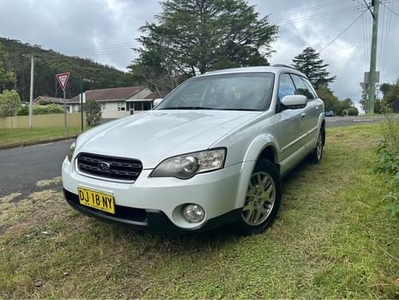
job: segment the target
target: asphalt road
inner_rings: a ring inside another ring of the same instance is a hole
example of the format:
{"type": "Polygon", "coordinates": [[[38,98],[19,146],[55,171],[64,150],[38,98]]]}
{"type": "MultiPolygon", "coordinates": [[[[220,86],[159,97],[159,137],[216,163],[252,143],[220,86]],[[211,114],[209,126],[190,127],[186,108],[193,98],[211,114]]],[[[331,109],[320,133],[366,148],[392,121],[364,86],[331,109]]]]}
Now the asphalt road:
{"type": "Polygon", "coordinates": [[[334,116],[336,117],[326,117],[327,128],[329,127],[333,127],[348,126],[355,125],[363,123],[367,123],[380,122],[384,120],[386,118],[383,116],[374,116],[370,117],[364,116],[347,116],[343,117],[339,116],[334,116]]]}
{"type": "Polygon", "coordinates": [[[22,199],[33,192],[42,190],[36,186],[37,181],[44,180],[50,180],[61,175],[61,164],[67,153],[69,146],[73,140],[68,140],[54,143],[9,149],[0,151],[0,198],[13,193],[19,193],[23,194],[17,199],[22,199]]]}

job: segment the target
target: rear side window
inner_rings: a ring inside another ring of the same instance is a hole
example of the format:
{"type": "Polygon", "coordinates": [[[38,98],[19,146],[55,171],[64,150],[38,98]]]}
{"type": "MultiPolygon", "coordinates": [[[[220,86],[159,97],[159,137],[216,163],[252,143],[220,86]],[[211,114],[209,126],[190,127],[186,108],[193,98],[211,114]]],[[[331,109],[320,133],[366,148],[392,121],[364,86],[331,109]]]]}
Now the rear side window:
{"type": "Polygon", "coordinates": [[[304,82],[308,89],[312,94],[314,99],[318,98],[318,96],[314,89],[312,85],[309,81],[308,79],[301,77],[302,81],[304,82]]]}
{"type": "Polygon", "coordinates": [[[291,74],[291,76],[294,82],[296,88],[296,92],[297,94],[306,96],[308,100],[316,99],[315,98],[315,97],[311,91],[308,88],[305,83],[300,76],[293,74],[291,74]]]}
{"type": "Polygon", "coordinates": [[[295,95],[295,87],[293,82],[289,74],[282,74],[280,75],[279,84],[278,97],[280,101],[281,101],[284,96],[291,95],[295,95]]]}

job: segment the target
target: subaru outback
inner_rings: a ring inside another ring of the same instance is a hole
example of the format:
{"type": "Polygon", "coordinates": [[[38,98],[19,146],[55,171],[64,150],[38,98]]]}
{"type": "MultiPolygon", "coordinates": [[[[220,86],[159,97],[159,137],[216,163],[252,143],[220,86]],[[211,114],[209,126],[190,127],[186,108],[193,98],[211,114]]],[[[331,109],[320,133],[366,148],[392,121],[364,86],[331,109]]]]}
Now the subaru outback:
{"type": "Polygon", "coordinates": [[[64,194],[68,203],[81,213],[107,221],[165,232],[187,232],[209,230],[229,223],[239,234],[248,235],[264,231],[275,219],[281,203],[281,179],[307,156],[317,163],[321,161],[325,139],[324,105],[305,75],[292,68],[279,65],[271,67],[251,67],[214,71],[187,80],[171,92],[152,110],[106,123],[81,134],[71,146],[62,166],[62,178],[64,194]]]}

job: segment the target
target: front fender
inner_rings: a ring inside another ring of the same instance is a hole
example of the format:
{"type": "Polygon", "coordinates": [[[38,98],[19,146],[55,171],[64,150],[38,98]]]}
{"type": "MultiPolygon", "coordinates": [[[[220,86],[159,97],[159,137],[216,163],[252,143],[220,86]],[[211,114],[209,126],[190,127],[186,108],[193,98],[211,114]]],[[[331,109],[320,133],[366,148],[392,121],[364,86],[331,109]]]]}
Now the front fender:
{"type": "Polygon", "coordinates": [[[244,157],[244,162],[249,161],[257,161],[262,151],[268,147],[272,147],[274,156],[275,163],[278,164],[280,157],[279,158],[280,149],[279,145],[275,137],[269,134],[263,134],[261,135],[256,137],[249,145],[244,157]]]}
{"type": "Polygon", "coordinates": [[[247,192],[248,187],[248,183],[255,167],[256,163],[264,149],[268,147],[272,147],[275,161],[273,162],[278,163],[279,159],[279,146],[277,141],[272,135],[268,134],[262,134],[264,135],[257,136],[250,144],[246,152],[243,160],[237,193],[235,201],[235,207],[239,208],[243,206],[245,201],[245,197],[247,192]]]}

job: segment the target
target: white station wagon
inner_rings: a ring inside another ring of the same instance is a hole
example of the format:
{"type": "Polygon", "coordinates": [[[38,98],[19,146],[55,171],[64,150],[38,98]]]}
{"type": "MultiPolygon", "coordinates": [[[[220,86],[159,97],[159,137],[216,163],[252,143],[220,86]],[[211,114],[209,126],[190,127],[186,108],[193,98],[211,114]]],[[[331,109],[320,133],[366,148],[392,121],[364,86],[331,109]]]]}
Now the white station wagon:
{"type": "Polygon", "coordinates": [[[281,65],[271,67],[257,67],[230,69],[212,72],[189,79],[174,90],[158,104],[154,110],[106,123],[81,134],[71,146],[62,166],[62,181],[66,200],[74,208],[82,213],[102,220],[165,232],[209,230],[229,223],[240,234],[247,235],[261,232],[271,225],[277,214],[281,201],[281,178],[307,156],[317,163],[321,160],[325,139],[324,105],[305,76],[292,68],[281,65]]]}

